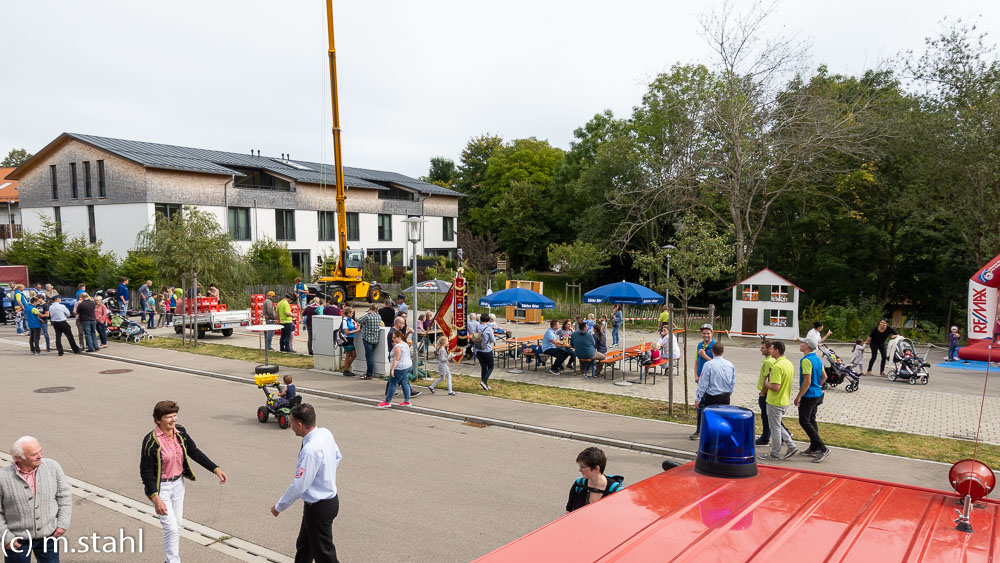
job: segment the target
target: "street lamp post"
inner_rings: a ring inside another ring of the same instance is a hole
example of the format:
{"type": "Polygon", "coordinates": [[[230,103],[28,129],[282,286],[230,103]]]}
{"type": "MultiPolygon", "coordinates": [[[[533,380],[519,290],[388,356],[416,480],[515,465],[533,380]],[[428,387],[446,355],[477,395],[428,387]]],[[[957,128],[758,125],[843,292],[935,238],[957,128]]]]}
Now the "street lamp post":
{"type": "Polygon", "coordinates": [[[675,366],[673,360],[673,316],[671,312],[669,297],[670,263],[671,257],[671,253],[677,247],[667,244],[661,248],[667,252],[665,303],[668,313],[668,320],[667,324],[668,332],[668,364],[670,372],[668,378],[668,413],[673,415],[673,378],[675,371],[675,366]]]}
{"type": "Polygon", "coordinates": [[[407,225],[408,240],[412,243],[412,256],[413,306],[410,312],[413,323],[413,341],[412,345],[411,356],[414,368],[414,375],[418,374],[417,367],[417,294],[417,245],[421,238],[421,232],[425,219],[418,216],[409,216],[404,221],[407,225]]]}

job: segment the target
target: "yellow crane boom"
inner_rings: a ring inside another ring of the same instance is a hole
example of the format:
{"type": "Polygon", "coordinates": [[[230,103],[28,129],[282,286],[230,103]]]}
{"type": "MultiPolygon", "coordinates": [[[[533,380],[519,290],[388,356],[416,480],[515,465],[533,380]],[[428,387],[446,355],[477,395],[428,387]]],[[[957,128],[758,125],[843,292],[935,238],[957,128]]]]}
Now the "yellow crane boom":
{"type": "Polygon", "coordinates": [[[362,250],[348,250],[347,242],[346,189],[343,167],[337,79],[332,0],[326,0],[328,39],[328,53],[331,91],[332,113],[332,126],[335,166],[337,233],[339,245],[339,254],[335,268],[329,268],[325,263],[318,281],[325,286],[328,299],[338,304],[350,299],[366,299],[371,302],[381,300],[382,292],[377,283],[368,283],[363,280],[364,270],[364,255],[362,250]]]}

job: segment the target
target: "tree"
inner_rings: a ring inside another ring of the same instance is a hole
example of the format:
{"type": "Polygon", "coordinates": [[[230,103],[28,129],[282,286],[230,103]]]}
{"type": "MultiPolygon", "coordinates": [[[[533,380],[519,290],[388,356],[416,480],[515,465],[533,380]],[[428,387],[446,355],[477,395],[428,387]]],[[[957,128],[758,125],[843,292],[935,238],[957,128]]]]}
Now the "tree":
{"type": "Polygon", "coordinates": [[[23,148],[16,148],[11,150],[0,164],[0,167],[18,167],[32,157],[33,155],[29,153],[23,148]]]}
{"type": "MultiPolygon", "coordinates": [[[[246,256],[247,263],[250,270],[253,283],[258,284],[285,284],[292,283],[295,277],[301,275],[293,266],[287,245],[265,237],[254,242],[246,256]]],[[[329,263],[335,263],[335,256],[334,261],[329,263]]]]}
{"type": "Polygon", "coordinates": [[[478,208],[483,204],[480,190],[487,168],[488,161],[503,144],[502,138],[495,135],[485,134],[471,139],[462,151],[457,171],[457,175],[453,185],[456,189],[468,196],[459,200],[459,220],[461,224],[469,225],[477,234],[483,234],[480,230],[470,224],[469,214],[470,210],[478,208]]]}
{"type": "Polygon", "coordinates": [[[169,219],[159,214],[154,223],[138,234],[136,250],[144,253],[152,258],[163,280],[178,281],[196,275],[204,286],[208,280],[217,285],[224,299],[230,297],[241,301],[244,297],[244,287],[248,280],[250,269],[243,258],[234,246],[228,233],[223,230],[211,213],[192,207],[187,206],[169,219]]]}
{"type": "Polygon", "coordinates": [[[671,241],[675,248],[671,249],[658,248],[652,252],[633,251],[632,256],[635,264],[652,285],[660,290],[669,288],[672,295],[680,301],[682,309],[686,309],[691,299],[701,293],[706,282],[719,277],[732,271],[734,250],[727,236],[719,233],[710,222],[698,218],[691,213],[684,217],[678,230],[678,235],[671,241]],[[669,281],[665,278],[668,253],[670,257],[671,271],[669,281]]]}
{"type": "Polygon", "coordinates": [[[458,245],[463,252],[464,264],[479,272],[488,272],[496,267],[497,254],[496,245],[496,237],[490,233],[479,235],[473,234],[469,228],[462,226],[458,233],[458,245]]]}
{"type": "Polygon", "coordinates": [[[147,280],[152,280],[155,287],[166,281],[162,278],[157,270],[156,263],[153,257],[148,254],[135,250],[131,250],[119,266],[117,278],[127,278],[138,283],[143,283],[147,280]]]}
{"type": "Polygon", "coordinates": [[[595,244],[579,241],[569,244],[552,244],[548,246],[547,255],[550,266],[553,271],[564,273],[570,276],[574,284],[580,279],[605,267],[608,257],[607,253],[595,244]]]}
{"type": "Polygon", "coordinates": [[[428,175],[422,179],[427,182],[435,184],[443,187],[450,188],[457,177],[458,173],[455,163],[450,159],[443,157],[432,157],[430,160],[430,167],[428,175]]]}
{"type": "Polygon", "coordinates": [[[113,254],[101,251],[100,243],[91,244],[83,236],[69,237],[47,216],[41,216],[42,228],[39,232],[24,231],[21,238],[15,239],[8,250],[6,258],[8,263],[28,266],[32,278],[62,285],[75,285],[79,283],[85,283],[94,288],[112,286],[118,265],[113,254]]]}

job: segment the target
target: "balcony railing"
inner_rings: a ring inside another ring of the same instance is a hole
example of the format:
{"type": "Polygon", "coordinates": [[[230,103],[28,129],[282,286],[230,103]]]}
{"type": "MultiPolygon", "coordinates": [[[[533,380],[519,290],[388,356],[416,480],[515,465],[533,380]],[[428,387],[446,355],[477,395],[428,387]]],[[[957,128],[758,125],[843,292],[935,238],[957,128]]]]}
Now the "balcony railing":
{"type": "Polygon", "coordinates": [[[0,239],[6,239],[21,238],[22,234],[22,226],[19,224],[0,224],[0,239]]]}

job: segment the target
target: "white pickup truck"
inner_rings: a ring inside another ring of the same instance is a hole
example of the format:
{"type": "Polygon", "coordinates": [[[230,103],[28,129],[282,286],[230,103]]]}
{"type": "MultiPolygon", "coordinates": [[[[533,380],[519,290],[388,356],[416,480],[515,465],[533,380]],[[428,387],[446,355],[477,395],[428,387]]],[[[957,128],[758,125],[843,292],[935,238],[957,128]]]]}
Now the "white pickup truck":
{"type": "Polygon", "coordinates": [[[182,314],[173,316],[173,325],[176,333],[180,333],[194,321],[199,331],[198,337],[202,338],[207,332],[220,332],[225,337],[231,336],[235,327],[241,326],[245,327],[250,326],[251,317],[249,310],[236,310],[232,311],[206,312],[192,315],[182,314]]]}

